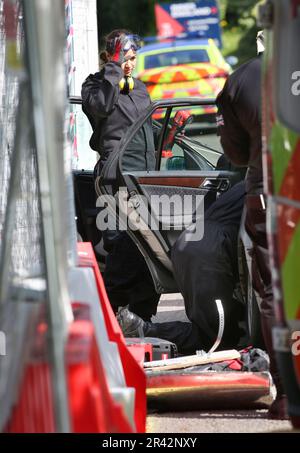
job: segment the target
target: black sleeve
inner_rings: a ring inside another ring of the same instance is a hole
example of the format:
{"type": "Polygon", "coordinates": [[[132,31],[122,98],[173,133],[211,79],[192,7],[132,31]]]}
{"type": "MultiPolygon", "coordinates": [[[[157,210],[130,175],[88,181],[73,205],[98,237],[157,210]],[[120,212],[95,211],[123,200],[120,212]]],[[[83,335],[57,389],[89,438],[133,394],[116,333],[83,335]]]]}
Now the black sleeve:
{"type": "Polygon", "coordinates": [[[120,65],[114,62],[111,62],[106,64],[101,73],[97,73],[88,77],[84,82],[82,86],[82,102],[83,110],[93,117],[96,118],[105,118],[110,114],[118,100],[120,92],[119,83],[123,76],[123,71],[120,65]]]}
{"type": "Polygon", "coordinates": [[[218,108],[217,123],[218,135],[220,135],[222,145],[224,152],[233,163],[238,166],[247,166],[249,161],[249,153],[250,137],[243,127],[234,109],[234,104],[230,90],[229,81],[227,81],[223,89],[217,98],[216,103],[218,108]]]}

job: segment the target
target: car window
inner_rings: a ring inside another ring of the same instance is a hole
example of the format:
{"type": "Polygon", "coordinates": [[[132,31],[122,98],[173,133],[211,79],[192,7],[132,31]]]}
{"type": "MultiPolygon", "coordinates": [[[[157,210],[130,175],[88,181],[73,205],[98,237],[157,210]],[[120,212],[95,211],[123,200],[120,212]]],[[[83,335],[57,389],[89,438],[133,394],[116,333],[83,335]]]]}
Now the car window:
{"type": "Polygon", "coordinates": [[[159,54],[149,55],[145,56],[144,65],[145,69],[149,69],[162,67],[167,66],[172,66],[184,64],[196,63],[209,62],[210,60],[207,51],[204,49],[186,49],[182,50],[177,50],[165,52],[159,54]]]}
{"type": "Polygon", "coordinates": [[[189,143],[195,152],[199,154],[205,158],[212,166],[216,166],[220,156],[223,154],[223,149],[220,140],[219,136],[217,135],[216,128],[212,127],[208,128],[204,127],[200,130],[198,136],[190,135],[188,129],[185,134],[188,138],[189,143]]]}
{"type": "Polygon", "coordinates": [[[124,150],[120,162],[122,172],[149,171],[172,171],[176,170],[191,171],[214,171],[219,159],[223,152],[217,133],[215,113],[215,105],[198,105],[179,107],[175,104],[165,108],[158,106],[148,118],[137,129],[131,137],[124,150]]]}
{"type": "Polygon", "coordinates": [[[156,142],[156,158],[157,162],[156,169],[162,171],[184,170],[189,171],[212,171],[216,166],[219,159],[223,152],[217,132],[214,106],[205,106],[210,115],[205,113],[199,105],[199,107],[185,108],[173,107],[167,110],[157,109],[152,116],[152,121],[153,125],[160,125],[159,138],[156,142]],[[184,128],[176,126],[181,121],[183,117],[186,118],[186,123],[184,128]]]}
{"type": "Polygon", "coordinates": [[[195,150],[194,146],[188,140],[184,140],[176,141],[174,144],[171,151],[165,152],[163,149],[162,154],[159,171],[172,171],[176,170],[189,171],[213,171],[216,167],[206,159],[199,150],[195,150]]]}

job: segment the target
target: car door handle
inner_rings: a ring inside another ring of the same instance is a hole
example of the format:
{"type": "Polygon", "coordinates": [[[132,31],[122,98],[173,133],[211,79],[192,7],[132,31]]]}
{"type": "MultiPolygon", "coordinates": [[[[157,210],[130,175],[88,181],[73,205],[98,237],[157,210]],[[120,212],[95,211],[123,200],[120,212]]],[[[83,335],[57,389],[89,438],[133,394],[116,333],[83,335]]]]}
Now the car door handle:
{"type": "Polygon", "coordinates": [[[227,191],[230,186],[230,181],[227,179],[223,179],[217,178],[219,179],[204,179],[206,180],[202,183],[201,188],[203,188],[207,190],[221,191],[222,192],[227,191]]]}

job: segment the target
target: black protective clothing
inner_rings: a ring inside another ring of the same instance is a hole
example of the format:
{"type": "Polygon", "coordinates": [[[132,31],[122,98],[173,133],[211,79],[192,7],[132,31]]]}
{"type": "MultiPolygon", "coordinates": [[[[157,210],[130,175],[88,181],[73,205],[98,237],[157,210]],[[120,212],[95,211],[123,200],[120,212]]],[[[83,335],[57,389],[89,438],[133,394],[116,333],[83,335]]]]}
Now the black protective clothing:
{"type": "Polygon", "coordinates": [[[104,280],[109,299],[114,311],[117,311],[118,307],[129,305],[129,309],[140,316],[143,320],[150,320],[152,315],[156,315],[160,295],[156,293],[150,273],[143,257],[134,243],[125,231],[103,231],[104,248],[109,252],[106,258],[106,265],[104,275],[104,280]]]}
{"type": "Polygon", "coordinates": [[[261,113],[261,92],[260,88],[261,80],[261,58],[257,57],[238,68],[234,73],[230,75],[221,93],[218,95],[216,103],[218,107],[218,131],[221,138],[221,143],[227,156],[235,165],[244,166],[248,166],[248,172],[246,182],[246,187],[247,193],[256,193],[263,189],[262,164],[261,113]]]}
{"type": "Polygon", "coordinates": [[[283,393],[283,389],[276,363],[276,358],[272,342],[272,329],[275,324],[274,300],[270,268],[270,261],[266,229],[266,216],[265,201],[263,197],[262,141],[261,114],[261,59],[258,57],[243,65],[230,75],[222,91],[217,98],[218,114],[218,128],[224,152],[234,164],[248,166],[246,181],[247,194],[246,199],[247,210],[245,228],[253,243],[252,258],[252,265],[253,287],[259,294],[262,300],[260,309],[262,329],[266,346],[270,359],[270,370],[276,386],[279,398],[283,393]]]}
{"type": "MultiPolygon", "coordinates": [[[[190,241],[186,239],[195,225],[190,227],[181,234],[172,248],[172,261],[174,268],[174,274],[184,299],[186,314],[191,322],[169,321],[171,322],[153,323],[147,322],[142,324],[144,335],[161,338],[175,343],[180,353],[185,354],[193,354],[197,350],[209,350],[217,339],[218,327],[218,314],[215,302],[216,299],[221,299],[225,314],[225,329],[220,348],[229,349],[245,345],[240,343],[244,334],[241,323],[244,318],[244,307],[234,296],[234,290],[238,279],[237,258],[237,238],[244,201],[245,185],[242,181],[217,199],[205,213],[204,236],[201,241],[190,241]]],[[[131,333],[134,337],[139,334],[137,326],[142,325],[137,318],[124,312],[121,326],[126,334],[131,333]]]]}
{"type": "Polygon", "coordinates": [[[186,240],[193,225],[181,234],[172,250],[172,260],[177,281],[185,302],[185,307],[188,318],[198,327],[203,345],[210,348],[216,339],[218,330],[218,314],[215,299],[221,299],[225,314],[225,328],[223,340],[223,347],[236,347],[240,334],[238,326],[239,319],[242,315],[242,306],[233,296],[234,290],[238,281],[237,246],[237,240],[245,194],[245,182],[240,182],[216,200],[205,212],[204,235],[203,240],[195,242],[186,240]]]}
{"type": "Polygon", "coordinates": [[[247,210],[245,226],[247,232],[253,243],[252,258],[252,279],[253,286],[259,295],[261,299],[260,311],[261,315],[261,323],[264,340],[270,359],[270,371],[276,386],[278,396],[284,395],[284,391],[276,361],[276,354],[273,347],[272,336],[272,330],[276,323],[274,307],[274,301],[268,244],[266,230],[266,210],[260,205],[260,200],[257,195],[249,195],[246,199],[247,210]]]}
{"type": "MultiPolygon", "coordinates": [[[[89,75],[82,85],[82,107],[91,124],[93,131],[90,141],[91,148],[100,154],[100,158],[95,168],[95,177],[100,174],[108,158],[112,153],[117,151],[121,141],[131,125],[135,123],[141,115],[150,104],[150,99],[145,86],[141,81],[134,79],[134,89],[126,92],[120,89],[119,83],[123,76],[123,71],[120,64],[116,62],[108,62],[101,71],[93,75],[89,75]]],[[[103,231],[104,247],[108,253],[104,275],[104,281],[110,301],[114,309],[129,304],[130,308],[146,320],[156,313],[159,296],[156,292],[146,263],[136,246],[125,232],[113,231],[103,231]]],[[[155,151],[151,117],[138,131],[126,149],[122,161],[123,171],[129,170],[134,171],[149,171],[155,169],[155,151]]]]}
{"type": "MultiPolygon", "coordinates": [[[[134,123],[150,104],[150,98],[145,86],[141,81],[134,79],[134,89],[127,94],[120,91],[119,83],[123,76],[123,71],[120,65],[114,61],[106,64],[101,71],[93,75],[89,75],[82,85],[82,109],[87,116],[91,124],[93,131],[90,141],[90,147],[100,154],[100,160],[97,166],[97,174],[100,173],[105,162],[118,145],[130,126],[134,123]]],[[[153,133],[150,119],[137,133],[128,147],[122,160],[123,170],[130,170],[134,171],[141,170],[155,170],[155,153],[153,133]]]]}

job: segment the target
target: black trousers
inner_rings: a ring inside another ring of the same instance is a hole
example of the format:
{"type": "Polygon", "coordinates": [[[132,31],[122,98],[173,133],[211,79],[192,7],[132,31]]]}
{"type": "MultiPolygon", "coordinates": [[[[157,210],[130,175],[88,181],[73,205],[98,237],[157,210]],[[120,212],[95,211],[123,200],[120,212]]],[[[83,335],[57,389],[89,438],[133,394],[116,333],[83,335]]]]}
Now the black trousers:
{"type": "Polygon", "coordinates": [[[156,336],[174,342],[177,346],[179,352],[185,354],[193,353],[197,350],[209,350],[216,340],[218,331],[218,313],[215,299],[221,299],[225,315],[225,330],[219,349],[228,349],[245,346],[242,342],[245,333],[242,324],[245,319],[245,306],[233,295],[238,279],[237,252],[237,240],[241,216],[244,204],[245,188],[244,183],[240,183],[218,198],[205,213],[204,230],[204,238],[199,241],[189,241],[187,236],[190,232],[190,227],[180,235],[172,250],[172,261],[174,268],[174,274],[184,299],[186,314],[191,322],[178,322],[156,323],[148,327],[147,336],[156,336]]]}
{"type": "Polygon", "coordinates": [[[266,229],[266,211],[261,204],[260,195],[247,195],[246,200],[247,210],[245,227],[247,232],[253,243],[252,258],[252,267],[253,287],[259,294],[261,298],[261,305],[260,307],[262,330],[266,347],[270,360],[270,371],[277,389],[278,396],[282,395],[284,392],[277,365],[275,352],[273,347],[272,336],[272,330],[276,323],[275,314],[270,262],[266,229]]]}
{"type": "Polygon", "coordinates": [[[103,277],[108,296],[114,311],[117,311],[118,307],[129,305],[129,309],[147,321],[151,319],[151,316],[156,314],[160,295],[156,293],[151,275],[144,259],[136,246],[126,232],[114,231],[107,230],[103,232],[104,247],[107,252],[105,272],[103,277]]]}

